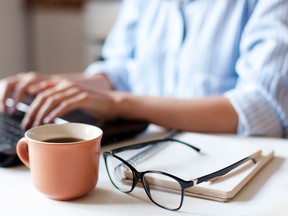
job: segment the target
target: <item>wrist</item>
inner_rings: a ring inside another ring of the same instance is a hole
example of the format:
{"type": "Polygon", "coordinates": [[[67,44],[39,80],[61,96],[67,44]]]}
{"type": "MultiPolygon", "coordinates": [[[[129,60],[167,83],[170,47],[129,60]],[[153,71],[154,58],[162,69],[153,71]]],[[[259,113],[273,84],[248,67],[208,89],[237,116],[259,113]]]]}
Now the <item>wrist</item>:
{"type": "Polygon", "coordinates": [[[117,117],[126,118],[135,118],[135,114],[134,112],[136,108],[132,101],[135,96],[130,93],[124,92],[117,92],[113,91],[113,103],[112,110],[113,116],[117,117]]]}

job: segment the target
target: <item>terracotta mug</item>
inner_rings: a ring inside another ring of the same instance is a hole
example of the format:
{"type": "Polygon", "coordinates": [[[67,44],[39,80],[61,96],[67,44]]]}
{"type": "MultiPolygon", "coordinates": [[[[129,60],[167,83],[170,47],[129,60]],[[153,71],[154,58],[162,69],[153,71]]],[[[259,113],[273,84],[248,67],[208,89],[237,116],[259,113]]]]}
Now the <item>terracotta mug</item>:
{"type": "Polygon", "coordinates": [[[64,124],[49,124],[33,128],[27,131],[24,137],[19,140],[17,144],[17,153],[22,162],[30,169],[33,183],[38,190],[46,196],[52,199],[59,200],[69,200],[84,196],[93,190],[97,183],[99,170],[100,144],[103,132],[100,128],[91,125],[78,123],[66,123],[64,124]]]}

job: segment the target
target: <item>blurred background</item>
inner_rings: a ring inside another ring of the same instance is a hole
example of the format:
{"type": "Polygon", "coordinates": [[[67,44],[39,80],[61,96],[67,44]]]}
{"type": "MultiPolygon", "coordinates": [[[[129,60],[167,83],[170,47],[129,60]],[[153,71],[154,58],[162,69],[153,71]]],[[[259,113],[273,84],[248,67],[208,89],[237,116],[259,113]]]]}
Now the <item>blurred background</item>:
{"type": "Polygon", "coordinates": [[[67,73],[83,71],[92,61],[101,57],[101,47],[115,20],[120,6],[121,0],[0,0],[0,79],[9,75],[32,70],[47,74],[62,73],[67,73]]]}

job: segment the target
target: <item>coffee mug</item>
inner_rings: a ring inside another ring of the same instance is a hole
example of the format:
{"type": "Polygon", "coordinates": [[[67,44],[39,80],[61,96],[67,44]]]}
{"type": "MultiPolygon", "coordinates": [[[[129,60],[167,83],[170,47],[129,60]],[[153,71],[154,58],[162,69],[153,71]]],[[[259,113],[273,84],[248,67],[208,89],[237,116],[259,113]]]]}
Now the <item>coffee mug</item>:
{"type": "Polygon", "coordinates": [[[17,153],[20,159],[30,170],[34,186],[42,193],[49,198],[56,200],[69,200],[81,197],[89,193],[96,187],[99,171],[100,145],[103,132],[100,128],[91,125],[79,123],[67,123],[63,124],[48,124],[32,128],[25,133],[25,137],[21,138],[17,144],[17,153]]]}

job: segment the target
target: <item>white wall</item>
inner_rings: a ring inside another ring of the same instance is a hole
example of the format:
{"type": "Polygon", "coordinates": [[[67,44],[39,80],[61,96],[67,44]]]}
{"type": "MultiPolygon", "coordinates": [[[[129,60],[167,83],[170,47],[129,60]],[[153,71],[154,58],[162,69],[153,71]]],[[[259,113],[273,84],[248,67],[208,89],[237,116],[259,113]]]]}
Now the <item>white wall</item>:
{"type": "Polygon", "coordinates": [[[105,38],[109,32],[114,22],[120,6],[120,0],[87,0],[85,7],[81,10],[65,10],[37,9],[29,14],[28,21],[25,15],[25,11],[22,5],[25,0],[0,0],[0,78],[12,74],[29,70],[34,70],[39,72],[48,74],[78,72],[83,71],[91,61],[100,56],[102,45],[101,43],[105,38]]]}
{"type": "Polygon", "coordinates": [[[44,73],[54,74],[55,73],[71,73],[83,71],[85,66],[84,55],[85,51],[83,17],[81,10],[71,10],[67,9],[63,10],[55,10],[37,9],[34,13],[31,20],[32,24],[31,28],[32,30],[33,43],[31,44],[33,51],[33,63],[35,70],[44,73]]]}
{"type": "Polygon", "coordinates": [[[0,78],[13,74],[27,70],[26,57],[27,57],[26,48],[25,25],[25,14],[23,8],[23,0],[0,0],[0,78]]]}

